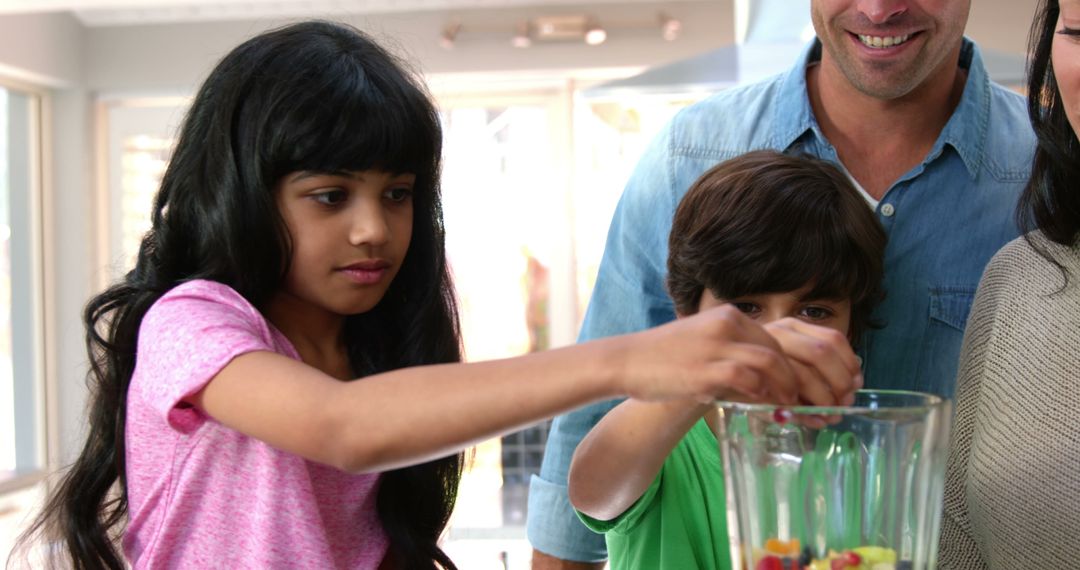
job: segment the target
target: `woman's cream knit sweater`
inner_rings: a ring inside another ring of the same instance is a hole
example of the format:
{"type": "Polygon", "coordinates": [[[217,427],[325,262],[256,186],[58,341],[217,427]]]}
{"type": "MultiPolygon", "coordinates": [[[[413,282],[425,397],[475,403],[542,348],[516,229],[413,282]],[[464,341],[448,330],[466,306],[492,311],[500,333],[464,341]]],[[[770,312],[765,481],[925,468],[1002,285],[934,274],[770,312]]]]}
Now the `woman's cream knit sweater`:
{"type": "Polygon", "coordinates": [[[1002,570],[1047,570],[1080,568],[1080,247],[1067,248],[1033,235],[1069,273],[1067,288],[1060,270],[1037,254],[1022,237],[1012,242],[995,255],[983,275],[967,326],[959,373],[953,437],[947,471],[939,567],[944,570],[989,569],[1002,570]]]}

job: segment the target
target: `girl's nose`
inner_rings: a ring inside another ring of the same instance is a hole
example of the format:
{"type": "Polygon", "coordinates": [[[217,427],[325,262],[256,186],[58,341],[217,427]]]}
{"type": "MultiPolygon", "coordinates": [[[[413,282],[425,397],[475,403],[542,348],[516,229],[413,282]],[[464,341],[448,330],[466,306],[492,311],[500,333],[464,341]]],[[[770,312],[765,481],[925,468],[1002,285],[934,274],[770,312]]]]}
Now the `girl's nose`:
{"type": "Polygon", "coordinates": [[[349,243],[355,246],[367,244],[374,245],[384,245],[390,238],[390,230],[383,207],[369,204],[359,205],[351,218],[351,224],[349,230],[349,243]]]}
{"type": "Polygon", "coordinates": [[[907,0],[859,0],[858,7],[859,12],[866,16],[873,24],[885,24],[890,20],[908,11],[907,0]]]}

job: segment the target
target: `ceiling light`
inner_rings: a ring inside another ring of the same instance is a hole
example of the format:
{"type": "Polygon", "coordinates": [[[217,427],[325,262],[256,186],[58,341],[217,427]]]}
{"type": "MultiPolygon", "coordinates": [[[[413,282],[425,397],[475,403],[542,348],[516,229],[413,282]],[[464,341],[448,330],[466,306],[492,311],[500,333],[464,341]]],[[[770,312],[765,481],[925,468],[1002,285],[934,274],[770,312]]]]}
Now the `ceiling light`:
{"type": "Polygon", "coordinates": [[[445,26],[439,39],[439,46],[446,50],[450,50],[454,48],[456,38],[462,27],[459,22],[451,22],[445,26]]]}
{"type": "Polygon", "coordinates": [[[589,45],[599,45],[605,42],[607,38],[607,32],[595,22],[590,22],[586,30],[584,37],[585,43],[589,45]]]}
{"type": "Polygon", "coordinates": [[[681,31],[681,21],[671,17],[663,13],[659,14],[660,23],[661,37],[667,41],[673,41],[677,39],[681,31]]]}
{"type": "Polygon", "coordinates": [[[529,31],[529,26],[528,22],[521,22],[516,27],[515,33],[511,41],[511,45],[516,48],[526,48],[530,47],[532,42],[529,31]]]}

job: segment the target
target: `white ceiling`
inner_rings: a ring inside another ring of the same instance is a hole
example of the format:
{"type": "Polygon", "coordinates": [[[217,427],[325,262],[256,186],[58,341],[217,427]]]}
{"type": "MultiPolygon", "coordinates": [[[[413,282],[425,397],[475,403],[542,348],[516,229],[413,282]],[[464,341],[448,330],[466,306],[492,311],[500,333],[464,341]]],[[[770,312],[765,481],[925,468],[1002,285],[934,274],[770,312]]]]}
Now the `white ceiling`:
{"type": "MultiPolygon", "coordinates": [[[[583,0],[0,0],[0,14],[57,11],[71,12],[86,26],[134,25],[177,22],[277,18],[318,15],[327,17],[366,14],[464,10],[469,9],[497,9],[538,6],[581,5],[583,0]]],[[[586,0],[592,4],[608,4],[632,2],[662,4],[673,0],[586,0]]]]}

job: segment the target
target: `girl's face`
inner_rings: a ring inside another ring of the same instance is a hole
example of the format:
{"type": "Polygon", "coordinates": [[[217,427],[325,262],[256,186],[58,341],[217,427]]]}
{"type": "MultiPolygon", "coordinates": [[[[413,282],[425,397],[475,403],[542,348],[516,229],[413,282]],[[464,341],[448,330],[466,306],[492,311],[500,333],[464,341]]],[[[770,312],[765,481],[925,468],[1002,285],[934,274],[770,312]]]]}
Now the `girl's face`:
{"type": "Polygon", "coordinates": [[[762,324],[788,317],[792,317],[813,324],[834,329],[848,337],[851,320],[851,299],[835,300],[811,299],[806,296],[811,289],[809,285],[801,289],[789,292],[749,295],[731,299],[717,299],[707,289],[702,295],[698,311],[728,303],[762,324]]]}
{"type": "Polygon", "coordinates": [[[369,170],[360,172],[293,172],[282,178],[277,189],[278,207],[290,234],[293,252],[281,299],[291,298],[302,306],[315,307],[340,316],[359,314],[370,310],[381,300],[405,259],[412,235],[414,175],[369,170]]]}
{"type": "Polygon", "coordinates": [[[1080,138],[1080,0],[1060,0],[1060,12],[1052,45],[1051,56],[1054,73],[1069,122],[1076,136],[1080,138]]]}

